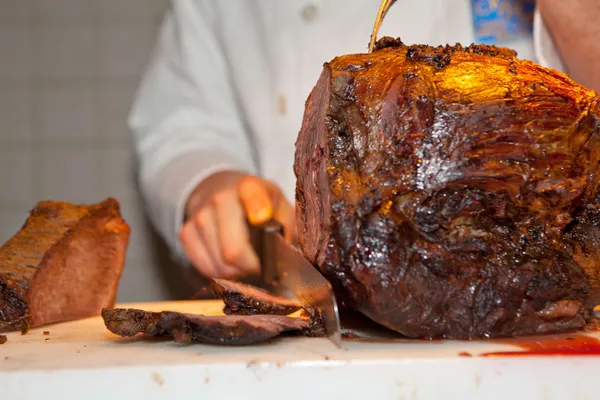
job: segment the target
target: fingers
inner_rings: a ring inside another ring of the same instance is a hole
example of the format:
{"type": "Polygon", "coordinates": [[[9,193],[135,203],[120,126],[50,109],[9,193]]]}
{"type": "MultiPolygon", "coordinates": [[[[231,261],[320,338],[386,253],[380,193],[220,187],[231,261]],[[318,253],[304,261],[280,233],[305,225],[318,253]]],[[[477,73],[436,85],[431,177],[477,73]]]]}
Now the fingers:
{"type": "Polygon", "coordinates": [[[271,198],[269,191],[265,183],[261,178],[254,176],[246,176],[239,181],[238,186],[238,194],[247,218],[251,224],[258,224],[266,222],[273,217],[273,210],[271,198]]]}
{"type": "Polygon", "coordinates": [[[204,245],[199,232],[193,220],[189,220],[182,228],[179,236],[185,252],[190,261],[199,272],[204,276],[214,276],[215,272],[214,265],[204,245]]]}
{"type": "Polygon", "coordinates": [[[184,225],[180,232],[180,238],[185,252],[190,261],[201,275],[212,278],[234,279],[240,276],[240,271],[236,268],[226,263],[221,255],[219,236],[215,237],[216,223],[215,212],[212,205],[207,205],[200,210],[197,214],[184,225]]]}
{"type": "Polygon", "coordinates": [[[241,269],[244,275],[251,274],[256,274],[260,272],[260,266],[259,261],[252,247],[250,240],[250,235],[246,220],[245,214],[236,192],[232,190],[218,193],[215,197],[213,202],[216,210],[216,221],[217,223],[222,256],[225,263],[232,265],[241,269]]]}
{"type": "Polygon", "coordinates": [[[203,244],[207,250],[213,265],[213,273],[212,277],[225,278],[230,278],[237,277],[239,273],[234,266],[228,264],[223,257],[223,245],[226,243],[222,243],[219,232],[220,228],[218,224],[214,201],[202,208],[200,212],[194,217],[194,222],[202,240],[203,244]]]}
{"type": "Polygon", "coordinates": [[[274,184],[255,176],[246,176],[224,188],[219,189],[209,197],[191,217],[180,232],[180,240],[189,259],[202,275],[212,278],[234,279],[260,272],[260,262],[252,246],[247,221],[253,224],[260,224],[274,217],[283,225],[286,238],[290,242],[297,238],[294,207],[285,199],[280,189],[274,184]]]}

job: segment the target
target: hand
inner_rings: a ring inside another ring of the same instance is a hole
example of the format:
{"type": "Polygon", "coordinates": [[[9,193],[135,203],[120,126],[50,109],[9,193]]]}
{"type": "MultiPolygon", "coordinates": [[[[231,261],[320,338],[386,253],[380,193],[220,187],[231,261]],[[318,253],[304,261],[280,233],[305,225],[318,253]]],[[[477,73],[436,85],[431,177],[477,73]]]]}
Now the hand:
{"type": "Polygon", "coordinates": [[[237,172],[228,171],[214,174],[202,182],[191,195],[186,205],[186,222],[180,232],[179,236],[187,256],[198,271],[203,275],[210,278],[238,279],[244,276],[260,274],[260,264],[257,256],[252,247],[247,222],[258,224],[273,218],[282,223],[287,241],[292,241],[296,236],[294,209],[284,197],[280,189],[273,183],[256,176],[242,174],[237,172]]]}

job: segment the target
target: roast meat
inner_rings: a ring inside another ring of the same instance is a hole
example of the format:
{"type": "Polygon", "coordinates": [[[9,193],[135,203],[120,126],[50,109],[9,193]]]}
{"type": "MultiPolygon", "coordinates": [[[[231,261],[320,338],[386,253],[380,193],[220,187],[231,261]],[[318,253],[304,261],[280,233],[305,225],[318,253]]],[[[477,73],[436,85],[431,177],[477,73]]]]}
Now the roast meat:
{"type": "Polygon", "coordinates": [[[281,315],[227,315],[209,316],[166,311],[160,312],[153,312],[135,309],[114,308],[102,310],[102,316],[108,330],[123,337],[132,337],[140,334],[147,337],[172,337],[174,341],[187,343],[192,342],[220,345],[246,345],[263,343],[285,332],[292,331],[300,331],[310,326],[310,320],[306,318],[300,318],[281,315]]]}
{"type": "Polygon", "coordinates": [[[325,64],[321,75],[307,101],[303,123],[297,140],[294,170],[297,178],[296,203],[300,245],[307,258],[330,280],[338,297],[379,324],[411,337],[462,339],[548,333],[582,328],[593,319],[593,309],[600,301],[600,174],[599,100],[597,93],[572,81],[567,75],[516,57],[512,50],[483,45],[435,47],[403,44],[399,39],[381,38],[373,53],[344,55],[325,64]]]}

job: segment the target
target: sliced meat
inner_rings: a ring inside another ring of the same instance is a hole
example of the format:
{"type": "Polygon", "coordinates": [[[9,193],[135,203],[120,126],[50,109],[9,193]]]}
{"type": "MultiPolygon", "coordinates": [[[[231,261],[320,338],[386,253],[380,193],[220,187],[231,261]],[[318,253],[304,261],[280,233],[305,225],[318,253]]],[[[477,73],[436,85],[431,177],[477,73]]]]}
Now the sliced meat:
{"type": "Polygon", "coordinates": [[[99,315],[103,307],[113,307],[129,241],[130,228],[120,215],[119,203],[114,199],[110,198],[99,204],[91,205],[76,205],[65,202],[44,201],[37,204],[20,230],[0,248],[0,331],[22,330],[43,325],[99,315]]]}
{"type": "Polygon", "coordinates": [[[7,341],[7,336],[3,335],[0,335],[0,345],[6,343],[7,341]]]}
{"type": "Polygon", "coordinates": [[[257,314],[280,315],[288,315],[301,309],[301,305],[294,301],[281,296],[275,295],[270,293],[265,290],[243,283],[220,279],[214,279],[211,286],[216,295],[220,297],[225,303],[224,314],[248,315],[257,314]]]}
{"type": "Polygon", "coordinates": [[[153,312],[136,309],[103,309],[102,314],[107,329],[113,333],[125,337],[130,337],[139,334],[149,337],[159,337],[164,336],[173,337],[176,342],[198,342],[208,344],[231,345],[246,345],[262,343],[287,331],[302,331],[310,326],[310,320],[279,315],[243,315],[207,316],[166,311],[160,312],[153,312]]]}

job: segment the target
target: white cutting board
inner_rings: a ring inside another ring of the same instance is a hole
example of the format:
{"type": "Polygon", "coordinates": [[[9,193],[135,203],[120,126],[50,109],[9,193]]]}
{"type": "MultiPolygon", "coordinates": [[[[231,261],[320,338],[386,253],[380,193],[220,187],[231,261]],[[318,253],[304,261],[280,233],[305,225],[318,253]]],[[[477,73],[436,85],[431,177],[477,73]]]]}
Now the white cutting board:
{"type": "MultiPolygon", "coordinates": [[[[325,338],[287,337],[270,344],[244,347],[230,347],[123,339],[107,331],[100,317],[30,330],[29,334],[9,333],[7,343],[0,345],[0,399],[145,399],[344,399],[469,400],[473,399],[502,400],[526,399],[531,400],[599,399],[600,395],[594,383],[600,372],[600,357],[504,357],[498,358],[476,357],[480,353],[514,349],[510,346],[481,342],[447,342],[376,343],[343,342],[344,349],[338,349],[325,338]],[[460,357],[459,352],[469,352],[474,357],[460,357]]],[[[220,315],[222,303],[215,301],[130,304],[118,305],[156,311],[168,310],[220,315]]]]}

